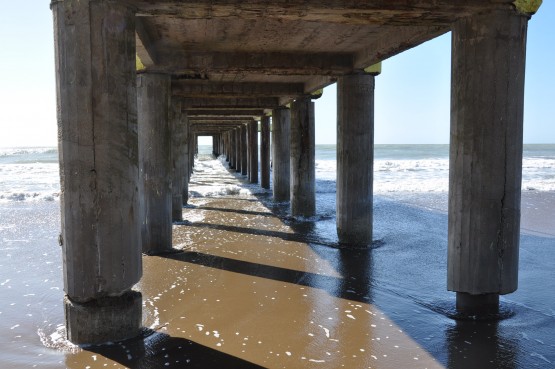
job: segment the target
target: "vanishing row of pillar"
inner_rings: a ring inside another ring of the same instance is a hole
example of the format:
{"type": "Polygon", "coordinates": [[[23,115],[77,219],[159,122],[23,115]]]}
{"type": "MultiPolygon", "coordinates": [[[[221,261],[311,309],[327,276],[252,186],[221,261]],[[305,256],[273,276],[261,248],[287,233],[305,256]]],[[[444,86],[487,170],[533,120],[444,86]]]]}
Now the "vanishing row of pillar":
{"type": "MultiPolygon", "coordinates": [[[[235,126],[231,129],[224,131],[221,135],[221,139],[215,142],[221,146],[220,150],[226,157],[226,159],[229,163],[229,168],[247,177],[250,183],[259,183],[259,163],[258,122],[253,120],[252,121],[235,126]]],[[[261,171],[260,180],[261,187],[268,189],[270,186],[270,168],[269,145],[269,134],[270,132],[269,117],[265,116],[261,120],[261,125],[260,166],[261,171]]]]}
{"type": "MultiPolygon", "coordinates": [[[[124,1],[53,1],[55,32],[61,191],[61,211],[66,323],[68,338],[75,343],[94,343],[118,340],[138,335],[141,325],[142,296],[132,289],[142,276],[141,250],[158,252],[171,246],[171,202],[183,203],[188,175],[179,170],[191,167],[194,141],[178,138],[186,133],[177,117],[181,110],[170,100],[169,76],[144,74],[137,77],[135,65],[135,13],[124,1]],[[174,139],[189,146],[171,145],[174,139]]],[[[448,289],[456,292],[459,308],[497,304],[498,295],[515,291],[517,287],[519,235],[525,45],[528,16],[509,8],[458,20],[453,27],[450,180],[449,198],[448,289]]],[[[366,74],[353,74],[338,79],[337,230],[341,242],[354,245],[370,243],[372,234],[373,102],[374,77],[366,74]]],[[[314,106],[308,96],[292,102],[291,109],[278,108],[273,111],[273,140],[274,196],[279,202],[290,197],[292,214],[312,215],[315,209],[314,182],[314,106]]],[[[227,136],[227,141],[244,139],[242,132],[227,136]]]]}

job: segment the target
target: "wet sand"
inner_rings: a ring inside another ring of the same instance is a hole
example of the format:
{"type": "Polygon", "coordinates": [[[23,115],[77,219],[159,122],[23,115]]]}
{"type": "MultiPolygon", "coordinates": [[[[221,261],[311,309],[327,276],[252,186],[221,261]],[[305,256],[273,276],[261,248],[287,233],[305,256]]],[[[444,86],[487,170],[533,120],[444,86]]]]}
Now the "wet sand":
{"type": "Polygon", "coordinates": [[[287,214],[287,204],[272,204],[271,194],[245,183],[237,176],[216,165],[212,170],[198,170],[192,180],[190,205],[183,209],[184,223],[174,225],[174,246],[183,251],[172,255],[144,257],[144,276],[137,288],[143,293],[144,333],[142,338],[114,344],[94,347],[74,347],[63,340],[63,315],[59,251],[51,234],[45,233],[41,244],[47,255],[33,259],[34,254],[14,241],[11,250],[4,250],[2,266],[0,290],[4,301],[0,309],[0,324],[5,334],[0,339],[0,367],[94,368],[115,367],[146,368],[443,368],[555,368],[555,239],[548,214],[540,214],[532,208],[547,209],[541,195],[523,204],[520,287],[518,292],[501,298],[505,318],[499,321],[454,321],[454,294],[446,291],[446,262],[447,218],[440,198],[418,204],[417,197],[398,200],[375,196],[375,246],[369,250],[343,250],[335,247],[334,193],[318,193],[318,215],[312,219],[294,219],[287,214]],[[28,261],[26,267],[15,265],[13,257],[28,261]],[[21,314],[32,314],[18,323],[13,320],[21,314]],[[24,295],[33,292],[26,307],[24,295]],[[9,252],[13,261],[8,263],[4,255],[9,252]],[[49,275],[36,277],[46,271],[49,275]]]}

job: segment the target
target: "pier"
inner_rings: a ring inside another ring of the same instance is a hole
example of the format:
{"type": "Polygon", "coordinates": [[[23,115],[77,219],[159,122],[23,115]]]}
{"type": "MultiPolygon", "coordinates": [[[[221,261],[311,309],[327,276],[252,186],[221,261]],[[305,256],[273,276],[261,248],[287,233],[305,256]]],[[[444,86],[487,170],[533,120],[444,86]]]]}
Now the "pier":
{"type": "MultiPolygon", "coordinates": [[[[182,221],[199,136],[213,136],[213,154],[224,155],[232,170],[245,176],[247,183],[270,187],[270,162],[273,170],[273,202],[289,201],[292,216],[310,217],[316,214],[314,132],[319,128],[313,102],[329,84],[338,83],[337,224],[338,243],[336,257],[373,248],[373,100],[381,61],[445,33],[452,31],[452,72],[447,287],[453,294],[457,311],[466,314],[497,314],[500,296],[517,290],[522,160],[524,80],[527,23],[542,3],[536,0],[342,1],[275,1],[270,3],[252,0],[179,1],[57,0],[51,2],[54,19],[59,135],[62,230],[67,338],[77,344],[104,343],[138,336],[142,329],[142,296],[132,287],[149,277],[143,275],[142,255],[178,255],[171,224],[182,221]]],[[[189,275],[187,282],[194,285],[195,275],[189,275]]]]}

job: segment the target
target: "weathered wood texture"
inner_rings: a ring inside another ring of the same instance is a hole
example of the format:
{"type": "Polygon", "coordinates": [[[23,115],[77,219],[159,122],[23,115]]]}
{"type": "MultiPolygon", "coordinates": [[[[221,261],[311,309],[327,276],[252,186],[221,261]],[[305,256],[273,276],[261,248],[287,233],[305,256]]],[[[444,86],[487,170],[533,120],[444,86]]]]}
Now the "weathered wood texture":
{"type": "Polygon", "coordinates": [[[523,103],[527,18],[512,11],[496,11],[461,20],[454,24],[452,38],[452,82],[449,213],[448,290],[473,294],[496,293],[504,295],[517,289],[523,129],[523,103]]]}
{"type": "Polygon", "coordinates": [[[315,125],[314,104],[309,97],[303,97],[296,100],[291,106],[291,137],[290,156],[291,174],[290,183],[291,211],[293,215],[299,215],[309,217],[315,215],[315,125]]]}
{"type": "Polygon", "coordinates": [[[250,183],[258,183],[258,121],[253,121],[248,124],[248,138],[249,148],[248,146],[249,156],[248,164],[249,166],[248,177],[250,183]]]}
{"type": "Polygon", "coordinates": [[[261,131],[260,135],[261,139],[260,152],[260,164],[261,168],[260,173],[260,183],[262,188],[269,189],[270,187],[270,116],[263,116],[261,119],[261,131]]]}
{"type": "Polygon", "coordinates": [[[145,73],[137,76],[137,90],[139,133],[139,156],[141,175],[142,212],[143,216],[142,233],[142,248],[144,253],[151,254],[158,254],[172,249],[172,185],[171,124],[169,115],[170,95],[170,76],[166,75],[145,73]]]}
{"type": "Polygon", "coordinates": [[[373,156],[374,134],[374,76],[361,74],[341,77],[338,81],[337,90],[337,197],[336,205],[337,213],[337,231],[339,242],[343,244],[355,246],[365,246],[371,244],[372,240],[373,201],[373,156]]]}
{"type": "Polygon", "coordinates": [[[185,180],[185,162],[186,158],[185,147],[186,143],[185,138],[186,130],[181,107],[181,102],[178,100],[172,99],[171,104],[171,120],[172,170],[172,221],[182,221],[183,196],[182,192],[185,180]]]}
{"type": "Polygon", "coordinates": [[[243,175],[247,175],[248,173],[248,149],[247,132],[247,128],[246,124],[242,124],[240,127],[242,145],[241,146],[241,174],[243,175]]]}
{"type": "Polygon", "coordinates": [[[273,186],[273,196],[275,201],[289,201],[290,197],[290,138],[291,116],[290,109],[284,107],[280,107],[272,111],[272,152],[273,186]]]}
{"type": "Polygon", "coordinates": [[[142,271],[140,244],[140,221],[138,183],[138,152],[135,68],[135,37],[133,12],[121,4],[70,0],[52,3],[54,21],[57,88],[58,135],[60,167],[62,251],[64,263],[64,290],[72,301],[84,302],[104,296],[121,294],[139,281],[142,271]]]}

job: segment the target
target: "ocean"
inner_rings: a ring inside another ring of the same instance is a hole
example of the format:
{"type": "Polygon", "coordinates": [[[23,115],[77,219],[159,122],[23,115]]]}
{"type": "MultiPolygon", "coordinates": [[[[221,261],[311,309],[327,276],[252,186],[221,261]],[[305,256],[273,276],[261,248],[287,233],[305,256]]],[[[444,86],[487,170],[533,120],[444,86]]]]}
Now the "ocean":
{"type": "MultiPolygon", "coordinates": [[[[60,230],[58,154],[54,147],[36,148],[0,148],[0,332],[0,368],[24,368],[103,367],[106,361],[97,360],[97,356],[64,341],[62,258],[58,240],[60,230]]],[[[499,338],[500,347],[507,341],[519,351],[519,357],[511,361],[511,365],[495,367],[526,368],[530,367],[555,368],[555,297],[544,298],[555,288],[555,221],[553,215],[555,203],[555,145],[524,145],[522,191],[523,233],[521,289],[506,300],[523,320],[515,320],[506,327],[499,328],[500,335],[510,332],[499,338]]],[[[419,229],[418,219],[438,219],[444,233],[447,206],[449,145],[376,145],[374,169],[375,239],[387,245],[402,242],[391,235],[396,232],[400,234],[410,228],[422,235],[430,234],[431,229],[419,229]],[[398,220],[380,216],[386,211],[393,211],[401,206],[408,223],[394,226],[398,220]]],[[[317,215],[308,220],[311,226],[305,229],[307,242],[322,246],[334,246],[337,242],[335,231],[335,191],[336,157],[335,145],[316,145],[316,171],[317,215]]],[[[271,193],[254,185],[240,185],[222,182],[219,186],[197,180],[190,188],[192,201],[199,207],[206,198],[231,196],[259,196],[267,201],[271,193]]],[[[399,295],[407,307],[415,301],[425,307],[445,298],[444,286],[428,296],[418,287],[410,287],[411,274],[406,274],[406,280],[398,282],[404,293],[391,286],[393,295],[399,295]]],[[[224,160],[214,160],[209,157],[211,146],[200,146],[195,170],[198,174],[211,173],[215,176],[227,173],[224,160]]],[[[453,364],[439,351],[451,352],[453,347],[433,348],[434,344],[447,344],[431,334],[429,351],[448,368],[464,368],[453,364]]],[[[156,326],[158,310],[155,297],[149,299],[145,297],[147,327],[156,326]]],[[[453,327],[432,313],[432,326],[438,329],[453,327]]],[[[404,251],[398,256],[403,260],[419,251],[404,251]]],[[[428,250],[437,254],[443,269],[443,251],[428,250]]],[[[376,250],[379,259],[389,251],[385,248],[376,250]]],[[[443,279],[444,270],[439,268],[437,278],[443,279]]],[[[405,267],[388,260],[396,269],[405,267]]],[[[287,219],[287,210],[284,206],[282,215],[287,219]]],[[[376,276],[383,272],[377,267],[376,276]]],[[[442,279],[438,285],[445,286],[442,279]]],[[[421,345],[428,349],[423,340],[421,345]]]]}
{"type": "MultiPolygon", "coordinates": [[[[374,189],[375,194],[412,193],[444,193],[448,191],[449,155],[449,145],[376,145],[374,169],[375,174],[374,189]]],[[[0,148],[0,203],[20,202],[55,201],[59,196],[58,154],[56,148],[43,147],[39,148],[0,148]]],[[[524,145],[522,190],[527,191],[555,191],[555,145],[524,145]]],[[[316,145],[316,177],[322,181],[335,181],[336,171],[336,145],[316,145]]],[[[211,146],[205,145],[199,147],[199,152],[204,154],[211,152],[211,146]]],[[[334,183],[329,183],[331,191],[334,183]]]]}

